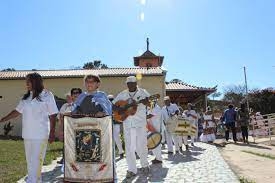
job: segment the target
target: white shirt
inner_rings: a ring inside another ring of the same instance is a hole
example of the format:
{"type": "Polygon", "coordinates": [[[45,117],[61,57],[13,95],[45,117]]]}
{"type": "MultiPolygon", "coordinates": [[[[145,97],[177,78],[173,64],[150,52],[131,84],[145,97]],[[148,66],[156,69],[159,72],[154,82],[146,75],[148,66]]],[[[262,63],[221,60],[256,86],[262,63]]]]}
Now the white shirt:
{"type": "Polygon", "coordinates": [[[163,118],[162,115],[162,110],[160,106],[156,104],[154,108],[148,112],[150,113],[148,114],[152,114],[154,116],[148,121],[151,121],[153,125],[156,129],[158,131],[160,130],[160,126],[162,123],[163,118]]]}
{"type": "Polygon", "coordinates": [[[166,123],[171,116],[172,114],[173,116],[178,109],[179,112],[179,109],[177,105],[175,104],[170,103],[169,107],[168,105],[167,107],[166,105],[162,108],[163,118],[166,123]]]}
{"type": "Polygon", "coordinates": [[[60,119],[60,115],[65,113],[72,112],[73,108],[74,108],[73,103],[64,103],[61,108],[60,107],[59,113],[57,117],[59,119],[60,119]]]}
{"type": "MultiPolygon", "coordinates": [[[[144,104],[140,103],[139,105],[138,103],[137,111],[134,115],[130,116],[129,115],[123,123],[123,124],[126,128],[129,127],[129,128],[134,127],[132,128],[139,127],[145,127],[146,125],[146,107],[144,104]]],[[[150,96],[150,95],[146,90],[138,87],[136,92],[130,92],[127,90],[125,90],[119,93],[116,98],[112,101],[114,104],[118,101],[123,100],[127,100],[130,98],[131,98],[137,102],[150,96]]]]}
{"type": "Polygon", "coordinates": [[[25,139],[48,139],[49,135],[50,128],[50,124],[49,115],[57,114],[58,110],[54,98],[53,94],[49,91],[44,89],[39,96],[40,96],[41,101],[36,99],[37,98],[32,99],[32,92],[30,95],[26,100],[21,100],[17,106],[16,109],[18,112],[22,114],[22,137],[25,139]]]}
{"type": "Polygon", "coordinates": [[[185,110],[184,113],[187,119],[193,123],[194,124],[196,124],[197,120],[198,119],[197,114],[195,111],[196,110],[185,110]],[[194,118],[193,116],[196,116],[197,118],[194,118]],[[190,115],[194,115],[192,116],[190,115]]]}

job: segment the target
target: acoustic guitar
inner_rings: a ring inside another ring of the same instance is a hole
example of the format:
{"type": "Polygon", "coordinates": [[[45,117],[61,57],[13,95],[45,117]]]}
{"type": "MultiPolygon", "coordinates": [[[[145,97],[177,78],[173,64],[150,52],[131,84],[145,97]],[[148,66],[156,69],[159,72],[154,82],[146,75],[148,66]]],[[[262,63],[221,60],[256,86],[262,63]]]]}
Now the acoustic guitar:
{"type": "Polygon", "coordinates": [[[127,117],[135,114],[137,110],[138,104],[143,103],[144,103],[148,100],[155,100],[159,98],[161,96],[158,94],[154,94],[147,98],[136,101],[131,98],[130,98],[126,100],[120,100],[115,103],[116,108],[117,109],[113,110],[113,117],[115,121],[119,122],[123,122],[127,117]]]}

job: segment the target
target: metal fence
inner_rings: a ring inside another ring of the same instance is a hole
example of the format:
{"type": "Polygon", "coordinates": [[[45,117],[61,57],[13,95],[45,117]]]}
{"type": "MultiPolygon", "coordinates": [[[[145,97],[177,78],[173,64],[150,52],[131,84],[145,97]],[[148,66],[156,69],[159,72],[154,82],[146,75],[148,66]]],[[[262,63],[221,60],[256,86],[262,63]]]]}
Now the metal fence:
{"type": "Polygon", "coordinates": [[[268,137],[270,141],[270,145],[273,137],[275,136],[275,113],[270,113],[272,114],[260,115],[255,115],[251,116],[250,131],[250,135],[252,135],[255,143],[256,138],[268,137]]]}

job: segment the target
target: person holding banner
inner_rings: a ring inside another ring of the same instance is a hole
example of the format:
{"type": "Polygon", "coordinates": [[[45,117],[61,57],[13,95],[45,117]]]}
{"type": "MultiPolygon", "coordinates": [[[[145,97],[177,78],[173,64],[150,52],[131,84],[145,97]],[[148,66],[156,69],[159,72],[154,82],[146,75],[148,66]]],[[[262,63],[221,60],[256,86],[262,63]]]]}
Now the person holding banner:
{"type": "Polygon", "coordinates": [[[112,105],[107,96],[104,92],[98,90],[101,81],[100,80],[99,76],[95,75],[86,75],[84,78],[84,83],[86,90],[86,91],[80,94],[74,104],[74,107],[72,113],[74,115],[90,115],[96,117],[111,116],[112,114],[112,105]]]}
{"type": "MultiPolygon", "coordinates": [[[[193,105],[190,103],[188,103],[187,106],[187,110],[184,111],[184,113],[187,118],[193,125],[197,127],[198,126],[197,123],[197,114],[193,108],[193,105]]],[[[195,134],[189,137],[191,137],[191,145],[194,146],[194,141],[196,137],[195,138],[195,134]]]]}
{"type": "Polygon", "coordinates": [[[137,175],[136,157],[135,152],[138,152],[139,155],[143,173],[149,173],[149,164],[147,158],[148,153],[147,142],[146,117],[146,107],[149,103],[148,98],[150,95],[146,90],[138,87],[137,84],[137,78],[134,76],[130,76],[126,78],[126,82],[128,89],[121,92],[117,95],[113,101],[113,108],[114,112],[120,114],[124,115],[122,120],[123,124],[125,145],[126,155],[126,159],[128,167],[126,178],[131,178],[137,175]],[[120,105],[119,104],[123,103],[127,104],[124,107],[120,105]],[[125,114],[130,114],[126,116],[125,114]]]}
{"type": "Polygon", "coordinates": [[[165,105],[162,109],[163,118],[164,122],[166,125],[166,131],[167,131],[166,135],[167,135],[166,137],[168,149],[168,155],[172,155],[174,152],[173,147],[173,143],[174,141],[175,148],[175,152],[178,153],[179,153],[179,145],[178,140],[179,142],[178,136],[174,134],[172,134],[172,132],[167,129],[167,123],[170,122],[176,122],[174,121],[173,121],[173,117],[176,117],[179,113],[179,109],[177,105],[171,103],[170,98],[169,96],[165,96],[164,99],[165,105]]]}
{"type": "Polygon", "coordinates": [[[31,73],[26,76],[26,85],[27,91],[22,98],[16,108],[7,115],[0,120],[2,122],[12,119],[22,114],[22,136],[24,140],[25,153],[27,164],[28,175],[26,183],[35,183],[42,182],[41,176],[41,172],[47,147],[47,142],[52,143],[55,138],[55,126],[56,114],[58,113],[58,109],[55,102],[54,95],[48,90],[44,89],[43,81],[41,76],[37,73],[31,73]]]}

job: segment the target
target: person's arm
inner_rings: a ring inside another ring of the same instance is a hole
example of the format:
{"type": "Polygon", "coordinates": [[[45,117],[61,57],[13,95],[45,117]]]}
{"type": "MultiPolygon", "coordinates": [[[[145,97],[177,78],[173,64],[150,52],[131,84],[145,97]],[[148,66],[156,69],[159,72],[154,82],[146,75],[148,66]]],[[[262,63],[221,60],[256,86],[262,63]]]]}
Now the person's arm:
{"type": "Polygon", "coordinates": [[[22,113],[20,113],[16,110],[14,110],[12,111],[7,115],[0,119],[0,122],[4,122],[17,117],[22,113]]]}
{"type": "Polygon", "coordinates": [[[50,129],[49,140],[48,138],[49,143],[52,143],[55,139],[55,131],[56,117],[58,113],[58,109],[54,98],[54,95],[50,92],[48,97],[47,104],[47,112],[49,116],[50,124],[50,129]]]}
{"type": "Polygon", "coordinates": [[[50,124],[50,128],[49,143],[50,143],[54,142],[55,138],[55,132],[56,118],[56,114],[51,115],[49,116],[50,124]]]}

